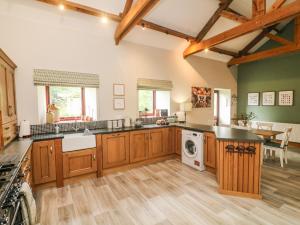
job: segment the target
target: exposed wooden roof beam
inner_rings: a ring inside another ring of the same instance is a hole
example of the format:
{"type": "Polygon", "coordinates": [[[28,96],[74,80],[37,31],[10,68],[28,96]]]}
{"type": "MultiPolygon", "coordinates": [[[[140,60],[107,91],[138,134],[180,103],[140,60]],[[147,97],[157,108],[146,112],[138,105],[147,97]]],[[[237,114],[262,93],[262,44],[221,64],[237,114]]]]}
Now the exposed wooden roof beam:
{"type": "Polygon", "coordinates": [[[126,0],[125,6],[124,7],[123,12],[121,16],[123,17],[128,13],[132,6],[133,0],[126,0]]]}
{"type": "Polygon", "coordinates": [[[267,37],[271,40],[272,40],[279,43],[283,45],[288,45],[293,44],[295,43],[286,39],[275,35],[270,33],[269,33],[265,36],[267,37]]]}
{"type": "Polygon", "coordinates": [[[272,4],[271,11],[274,10],[275,10],[281,7],[286,1],[287,0],[277,0],[272,4]]]}
{"type": "MultiPolygon", "coordinates": [[[[276,25],[275,25],[271,27],[272,29],[267,28],[263,29],[263,31],[256,37],[246,46],[239,52],[240,54],[238,55],[245,55],[257,44],[269,33],[272,31],[270,30],[274,30],[278,33],[280,32],[276,29],[276,25]]],[[[273,4],[270,10],[268,11],[271,11],[279,9],[286,1],[287,0],[276,0],[273,4]]]]}
{"type": "Polygon", "coordinates": [[[266,0],[252,0],[252,17],[254,18],[258,16],[264,15],[266,12],[266,0]]]}
{"type": "Polygon", "coordinates": [[[223,49],[217,48],[218,47],[213,47],[209,49],[211,51],[226,55],[234,57],[238,57],[238,53],[223,49]]]}
{"type": "MultiPolygon", "coordinates": [[[[101,16],[105,16],[114,21],[117,22],[121,21],[121,20],[120,16],[110,13],[100,10],[90,7],[80,4],[73,2],[67,1],[63,1],[64,6],[66,9],[82,13],[90,15],[99,17],[101,16]]],[[[49,4],[58,6],[58,5],[62,3],[62,1],[60,0],[37,0],[35,1],[43,2],[49,4]]]]}
{"type": "Polygon", "coordinates": [[[245,55],[255,46],[272,30],[272,27],[268,27],[268,28],[263,29],[258,36],[257,36],[247,45],[239,52],[239,56],[245,55]]]}
{"type": "MultiPolygon", "coordinates": [[[[110,19],[114,21],[119,22],[121,21],[121,17],[122,16],[109,13],[108,13],[104,11],[89,7],[79,4],[67,1],[64,1],[64,5],[66,9],[67,9],[85,14],[99,17],[104,15],[108,17],[110,19]]],[[[145,21],[147,20],[143,20],[138,23],[138,25],[143,26],[149,29],[150,29],[167,34],[171,35],[188,40],[189,41],[193,41],[196,39],[195,38],[191,36],[178,31],[173,30],[166,27],[161,26],[151,22],[145,21]]],[[[61,2],[57,0],[36,0],[38,1],[46,3],[53,5],[57,5],[61,2]]]]}
{"type": "Polygon", "coordinates": [[[159,25],[145,20],[141,20],[138,24],[139,25],[146,28],[150,29],[167,34],[168,35],[177,36],[175,37],[186,39],[188,41],[193,41],[196,39],[192,36],[178,31],[159,25]]]}
{"type": "MultiPolygon", "coordinates": [[[[124,11],[123,11],[122,15],[117,15],[105,12],[105,11],[100,10],[90,7],[85,6],[80,4],[67,1],[64,1],[64,5],[66,9],[74,11],[85,14],[99,17],[104,15],[108,17],[110,19],[117,22],[120,22],[124,11]]],[[[153,23],[145,20],[141,20],[137,25],[142,26],[148,29],[150,29],[170,35],[187,40],[188,41],[195,41],[195,38],[192,36],[172,29],[153,23]]],[[[57,6],[62,2],[59,0],[36,0],[38,1],[46,3],[57,6]]],[[[229,55],[232,56],[237,54],[235,53],[217,48],[212,50],[213,51],[223,54],[229,55]]]]}
{"type": "Polygon", "coordinates": [[[285,39],[274,35],[273,37],[268,34],[267,36],[272,38],[276,41],[280,42],[283,46],[263,51],[240,57],[231,59],[228,63],[229,66],[237,64],[239,64],[256,61],[263,59],[277,56],[290,53],[299,52],[300,52],[300,16],[295,17],[295,33],[294,42],[289,41],[285,39]]]}
{"type": "Polygon", "coordinates": [[[271,26],[283,20],[296,16],[300,14],[300,0],[296,0],[296,1],[286,6],[268,13],[264,15],[258,16],[247,22],[231,29],[217,35],[201,42],[192,44],[184,51],[183,56],[186,57],[188,56],[204,50],[204,49],[208,49],[214,46],[233,39],[263,28],[271,26]]]}
{"type": "Polygon", "coordinates": [[[220,17],[223,10],[225,10],[229,7],[230,3],[234,0],[224,0],[220,2],[220,5],[218,9],[217,9],[213,15],[202,29],[198,34],[196,38],[197,43],[198,42],[202,40],[212,27],[220,17]]]}
{"type": "Polygon", "coordinates": [[[120,41],[134,26],[139,23],[142,19],[152,8],[156,4],[160,1],[158,0],[138,0],[132,7],[129,11],[122,19],[117,28],[115,32],[115,44],[119,44],[120,41]]]}
{"type": "Polygon", "coordinates": [[[231,65],[239,64],[256,61],[263,59],[264,59],[281,55],[300,51],[300,46],[295,44],[291,45],[286,45],[268,50],[263,51],[248,55],[239,57],[240,58],[233,58],[233,59],[229,61],[228,66],[233,66],[231,65]]]}
{"type": "Polygon", "coordinates": [[[232,11],[227,10],[223,10],[220,15],[225,18],[241,23],[244,23],[249,21],[249,18],[246,17],[236,13],[232,11]]]}

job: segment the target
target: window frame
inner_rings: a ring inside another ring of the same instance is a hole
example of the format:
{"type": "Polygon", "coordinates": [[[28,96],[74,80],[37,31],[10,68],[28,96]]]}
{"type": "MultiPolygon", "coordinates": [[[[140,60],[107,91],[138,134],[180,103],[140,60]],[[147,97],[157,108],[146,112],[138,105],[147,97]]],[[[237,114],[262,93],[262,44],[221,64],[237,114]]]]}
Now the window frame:
{"type": "MultiPolygon", "coordinates": [[[[82,116],[65,117],[60,117],[60,121],[72,121],[81,120],[83,116],[84,117],[86,113],[86,108],[85,110],[86,105],[85,94],[85,89],[84,87],[80,87],[81,89],[81,110],[82,116]]],[[[46,106],[50,105],[50,100],[51,102],[50,95],[50,86],[45,86],[46,98],[46,106]]]]}
{"type": "MultiPolygon", "coordinates": [[[[144,113],[143,112],[142,117],[147,117],[149,116],[156,117],[156,113],[157,107],[156,109],[157,104],[156,106],[157,91],[158,91],[160,90],[152,89],[148,89],[146,90],[152,91],[153,95],[152,99],[153,103],[153,105],[152,112],[150,113],[144,113]]],[[[139,91],[144,89],[140,89],[137,91],[139,91]]],[[[138,100],[139,102],[139,99],[138,100]]]]}

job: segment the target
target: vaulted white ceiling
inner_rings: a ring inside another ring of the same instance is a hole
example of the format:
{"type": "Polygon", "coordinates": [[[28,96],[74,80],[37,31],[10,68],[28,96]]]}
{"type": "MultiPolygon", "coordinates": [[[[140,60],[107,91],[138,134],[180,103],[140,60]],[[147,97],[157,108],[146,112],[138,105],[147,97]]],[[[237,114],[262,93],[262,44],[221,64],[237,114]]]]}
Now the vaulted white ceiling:
{"type": "MultiPolygon", "coordinates": [[[[160,25],[195,37],[204,26],[217,9],[219,5],[220,0],[161,0],[146,16],[144,19],[160,25]]],[[[190,44],[185,40],[148,29],[143,30],[139,27],[135,27],[125,38],[125,40],[145,45],[172,50],[182,50],[190,44]]],[[[69,0],[71,1],[112,13],[117,14],[122,13],[126,0],[69,0]]],[[[248,43],[258,35],[260,31],[254,32],[228,42],[223,43],[217,46],[223,49],[237,52],[244,48],[248,43]]],[[[239,25],[239,23],[225,18],[221,17],[207,34],[204,39],[211,37],[224,31],[239,25]]],[[[251,19],[252,9],[252,0],[235,0],[231,3],[230,8],[251,19]]],[[[202,52],[195,55],[227,62],[232,57],[214,52],[202,52]]],[[[267,10],[270,9],[275,0],[267,0],[267,10]]],[[[263,44],[268,39],[264,39],[251,51],[253,51],[263,44]]],[[[289,0],[284,4],[288,4],[295,0],[289,0]]],[[[282,28],[288,21],[287,22],[281,24],[282,28]]]]}

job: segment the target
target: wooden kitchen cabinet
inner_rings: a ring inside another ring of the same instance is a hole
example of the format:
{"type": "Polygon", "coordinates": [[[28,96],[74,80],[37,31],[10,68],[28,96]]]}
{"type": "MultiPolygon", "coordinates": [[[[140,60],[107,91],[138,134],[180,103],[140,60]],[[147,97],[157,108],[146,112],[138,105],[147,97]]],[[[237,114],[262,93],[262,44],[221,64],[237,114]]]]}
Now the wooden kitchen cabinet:
{"type": "Polygon", "coordinates": [[[86,174],[92,173],[97,171],[97,163],[96,152],[96,148],[92,148],[90,149],[86,149],[78,151],[69,152],[63,153],[63,170],[64,178],[68,178],[81,175],[86,174]]]}
{"type": "Polygon", "coordinates": [[[56,167],[55,148],[55,144],[53,140],[48,140],[50,141],[44,141],[34,142],[33,145],[32,155],[33,169],[33,178],[34,184],[41,184],[50,182],[56,180],[56,167]]]}
{"type": "Polygon", "coordinates": [[[169,128],[164,128],[164,141],[165,147],[164,145],[165,150],[165,154],[167,155],[175,153],[175,129],[177,128],[171,127],[169,128]]]}
{"type": "Polygon", "coordinates": [[[153,158],[165,155],[165,148],[164,139],[165,141],[164,134],[164,128],[159,128],[161,129],[150,129],[149,134],[150,132],[149,149],[149,158],[153,158]]]}
{"type": "Polygon", "coordinates": [[[130,163],[138,162],[143,161],[148,159],[149,155],[149,135],[150,135],[148,130],[144,130],[142,131],[136,131],[130,132],[130,163]]]}
{"type": "Polygon", "coordinates": [[[129,164],[130,158],[129,160],[130,152],[130,137],[128,132],[121,132],[123,133],[107,134],[102,135],[102,141],[103,163],[103,168],[105,169],[124,165],[129,164]]]}
{"type": "Polygon", "coordinates": [[[15,86],[14,71],[16,66],[0,48],[0,105],[1,117],[2,121],[1,123],[2,129],[1,146],[4,146],[10,143],[16,136],[16,132],[15,132],[17,124],[16,108],[15,91],[15,86]],[[14,126],[11,132],[7,131],[8,128],[7,123],[10,123],[9,126],[14,126]]]}
{"type": "Polygon", "coordinates": [[[28,183],[31,187],[33,186],[32,173],[32,148],[31,145],[27,152],[22,161],[21,166],[21,170],[24,176],[24,181],[28,183]]]}
{"type": "Polygon", "coordinates": [[[215,169],[216,167],[216,141],[215,134],[213,133],[205,133],[204,136],[204,160],[205,166],[215,169]]]}
{"type": "Polygon", "coordinates": [[[181,151],[182,147],[182,128],[175,128],[175,152],[177,155],[181,155],[182,149],[181,151]]]}

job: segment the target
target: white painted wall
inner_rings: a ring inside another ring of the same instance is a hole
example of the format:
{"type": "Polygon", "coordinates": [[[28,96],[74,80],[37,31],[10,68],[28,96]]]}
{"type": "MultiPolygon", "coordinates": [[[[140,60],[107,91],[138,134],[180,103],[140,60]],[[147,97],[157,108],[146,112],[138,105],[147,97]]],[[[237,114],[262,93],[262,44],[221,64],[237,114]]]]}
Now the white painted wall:
{"type": "MultiPolygon", "coordinates": [[[[191,94],[191,86],[195,85],[231,89],[232,93],[236,93],[236,81],[231,72],[224,63],[198,57],[191,57],[186,60],[182,59],[182,48],[175,51],[165,50],[122,41],[119,46],[115,46],[113,37],[115,26],[113,22],[106,24],[100,24],[97,18],[67,11],[61,13],[54,7],[29,0],[0,0],[0,25],[1,29],[0,46],[15,62],[18,66],[16,73],[17,107],[19,120],[28,119],[34,124],[39,122],[37,88],[33,86],[33,69],[37,68],[44,69],[52,69],[100,74],[99,101],[98,119],[102,120],[128,116],[137,117],[137,102],[136,79],[141,78],[167,79],[173,81],[172,101],[171,108],[173,112],[179,109],[178,104],[189,99],[191,94]],[[114,111],[112,103],[113,96],[112,87],[113,83],[126,83],[126,109],[122,111],[114,111]]],[[[213,120],[213,108],[197,109],[188,114],[188,121],[193,122],[208,124],[213,120]]]]}

